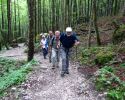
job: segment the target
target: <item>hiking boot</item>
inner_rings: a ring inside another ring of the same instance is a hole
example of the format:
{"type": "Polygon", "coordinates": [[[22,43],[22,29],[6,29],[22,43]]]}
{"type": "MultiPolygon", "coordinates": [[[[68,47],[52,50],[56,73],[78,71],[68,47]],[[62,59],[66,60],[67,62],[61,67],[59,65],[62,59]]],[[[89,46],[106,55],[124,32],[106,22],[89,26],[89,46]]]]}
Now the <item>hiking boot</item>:
{"type": "Polygon", "coordinates": [[[58,69],[59,67],[59,63],[57,61],[56,66],[58,69]]]}
{"type": "Polygon", "coordinates": [[[49,63],[51,63],[51,60],[49,60],[49,63]]]}
{"type": "Polygon", "coordinates": [[[46,56],[44,56],[44,59],[46,59],[46,56]]]}
{"type": "Polygon", "coordinates": [[[53,64],[52,69],[55,69],[55,65],[54,66],[53,64]]]}
{"type": "Polygon", "coordinates": [[[65,74],[69,74],[69,71],[65,71],[65,74]]]}
{"type": "Polygon", "coordinates": [[[57,68],[59,68],[59,65],[56,65],[57,68]]]}
{"type": "Polygon", "coordinates": [[[61,74],[61,77],[64,77],[65,75],[65,73],[63,71],[61,74]]]}

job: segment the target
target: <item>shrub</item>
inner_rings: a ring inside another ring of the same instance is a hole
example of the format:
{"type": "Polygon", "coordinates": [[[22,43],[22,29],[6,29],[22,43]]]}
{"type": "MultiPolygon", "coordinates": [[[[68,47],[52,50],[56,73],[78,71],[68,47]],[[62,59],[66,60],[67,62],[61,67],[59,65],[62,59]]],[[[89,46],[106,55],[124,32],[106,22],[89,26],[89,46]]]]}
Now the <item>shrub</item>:
{"type": "Polygon", "coordinates": [[[114,53],[110,51],[105,51],[107,52],[103,51],[101,51],[97,53],[95,61],[96,64],[104,64],[112,60],[113,59],[114,53]]]}
{"type": "Polygon", "coordinates": [[[110,62],[113,58],[115,53],[113,51],[113,47],[92,47],[88,49],[83,48],[82,50],[81,48],[82,53],[81,51],[81,55],[78,56],[82,56],[78,58],[81,58],[79,59],[82,64],[90,65],[90,64],[94,65],[92,64],[102,64],[100,65],[110,62]]]}

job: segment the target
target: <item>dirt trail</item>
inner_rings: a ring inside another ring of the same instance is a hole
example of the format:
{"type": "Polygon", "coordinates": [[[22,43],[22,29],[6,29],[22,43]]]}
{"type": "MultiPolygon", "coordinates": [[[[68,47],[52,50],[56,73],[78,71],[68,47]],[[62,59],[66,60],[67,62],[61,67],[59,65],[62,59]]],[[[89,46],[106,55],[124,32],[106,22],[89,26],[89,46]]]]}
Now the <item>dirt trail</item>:
{"type": "MultiPolygon", "coordinates": [[[[48,59],[44,60],[41,54],[36,54],[35,57],[39,62],[39,64],[33,68],[33,72],[28,75],[28,80],[20,85],[21,86],[16,87],[15,92],[11,93],[13,94],[13,96],[9,96],[4,98],[3,100],[16,100],[17,97],[20,100],[105,100],[101,95],[97,93],[93,87],[93,83],[92,82],[86,83],[86,80],[83,74],[80,74],[77,70],[78,67],[77,64],[71,64],[70,62],[70,68],[69,70],[70,74],[65,76],[63,79],[60,75],[61,65],[60,63],[60,68],[55,68],[57,69],[53,70],[51,68],[52,65],[49,63],[48,59]],[[84,90],[81,94],[82,89],[84,89],[84,90]]],[[[26,54],[23,53],[24,49],[23,45],[21,45],[22,47],[9,50],[2,53],[2,55],[0,52],[0,56],[12,56],[12,58],[20,60],[26,59],[26,54]],[[14,57],[15,56],[17,57],[14,57]]]]}

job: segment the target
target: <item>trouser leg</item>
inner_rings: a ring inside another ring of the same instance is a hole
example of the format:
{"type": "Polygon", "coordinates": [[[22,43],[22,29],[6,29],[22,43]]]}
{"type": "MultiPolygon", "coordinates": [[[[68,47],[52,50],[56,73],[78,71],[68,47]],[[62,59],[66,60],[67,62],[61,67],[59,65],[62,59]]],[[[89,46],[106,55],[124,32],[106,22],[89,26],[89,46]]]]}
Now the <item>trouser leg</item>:
{"type": "Polygon", "coordinates": [[[69,65],[69,50],[62,47],[61,50],[62,63],[62,72],[64,72],[64,73],[68,71],[69,65]]]}
{"type": "Polygon", "coordinates": [[[44,47],[43,49],[43,53],[44,59],[46,59],[47,51],[44,47]]]}
{"type": "Polygon", "coordinates": [[[52,60],[53,67],[55,67],[56,63],[56,53],[55,49],[52,49],[51,62],[52,60]]]}
{"type": "Polygon", "coordinates": [[[59,67],[60,54],[60,50],[58,49],[56,49],[56,66],[59,67]]]}
{"type": "Polygon", "coordinates": [[[66,50],[66,67],[65,72],[68,73],[69,71],[69,50],[66,50]]]}
{"type": "Polygon", "coordinates": [[[49,54],[49,61],[51,64],[51,61],[52,49],[49,54]]]}

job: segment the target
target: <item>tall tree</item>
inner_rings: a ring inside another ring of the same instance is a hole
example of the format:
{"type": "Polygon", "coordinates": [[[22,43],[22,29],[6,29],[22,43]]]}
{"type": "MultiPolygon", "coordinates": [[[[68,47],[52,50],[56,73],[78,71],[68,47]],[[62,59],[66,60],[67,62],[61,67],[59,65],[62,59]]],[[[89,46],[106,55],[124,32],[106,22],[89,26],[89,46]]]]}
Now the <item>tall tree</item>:
{"type": "Polygon", "coordinates": [[[7,12],[8,24],[8,33],[7,38],[9,44],[10,41],[11,29],[11,0],[7,0],[7,12]]]}
{"type": "Polygon", "coordinates": [[[37,31],[37,2],[38,1],[34,0],[35,8],[35,20],[34,18],[35,26],[35,35],[34,33],[35,39],[35,43],[36,41],[36,37],[38,32],[37,31]]]}
{"type": "Polygon", "coordinates": [[[20,18],[20,9],[19,4],[19,0],[17,0],[18,4],[18,33],[20,37],[21,35],[21,31],[20,18]]]}
{"type": "Polygon", "coordinates": [[[124,2],[123,11],[122,15],[125,16],[125,4],[124,2]]]}
{"type": "Polygon", "coordinates": [[[54,33],[55,29],[55,0],[52,0],[52,30],[54,33]]]}
{"type": "Polygon", "coordinates": [[[94,22],[94,26],[96,34],[97,40],[97,45],[101,45],[100,37],[98,29],[97,20],[97,7],[96,3],[97,5],[96,0],[93,0],[93,16],[94,20],[93,18],[94,22]]]}
{"type": "Polygon", "coordinates": [[[29,38],[28,51],[28,61],[31,61],[33,59],[34,53],[34,35],[35,31],[34,26],[34,20],[35,10],[34,12],[35,8],[35,4],[34,0],[27,0],[28,5],[29,19],[29,38]]]}
{"type": "Polygon", "coordinates": [[[14,0],[14,32],[17,40],[18,35],[17,30],[17,15],[16,4],[16,0],[14,0]]]}

